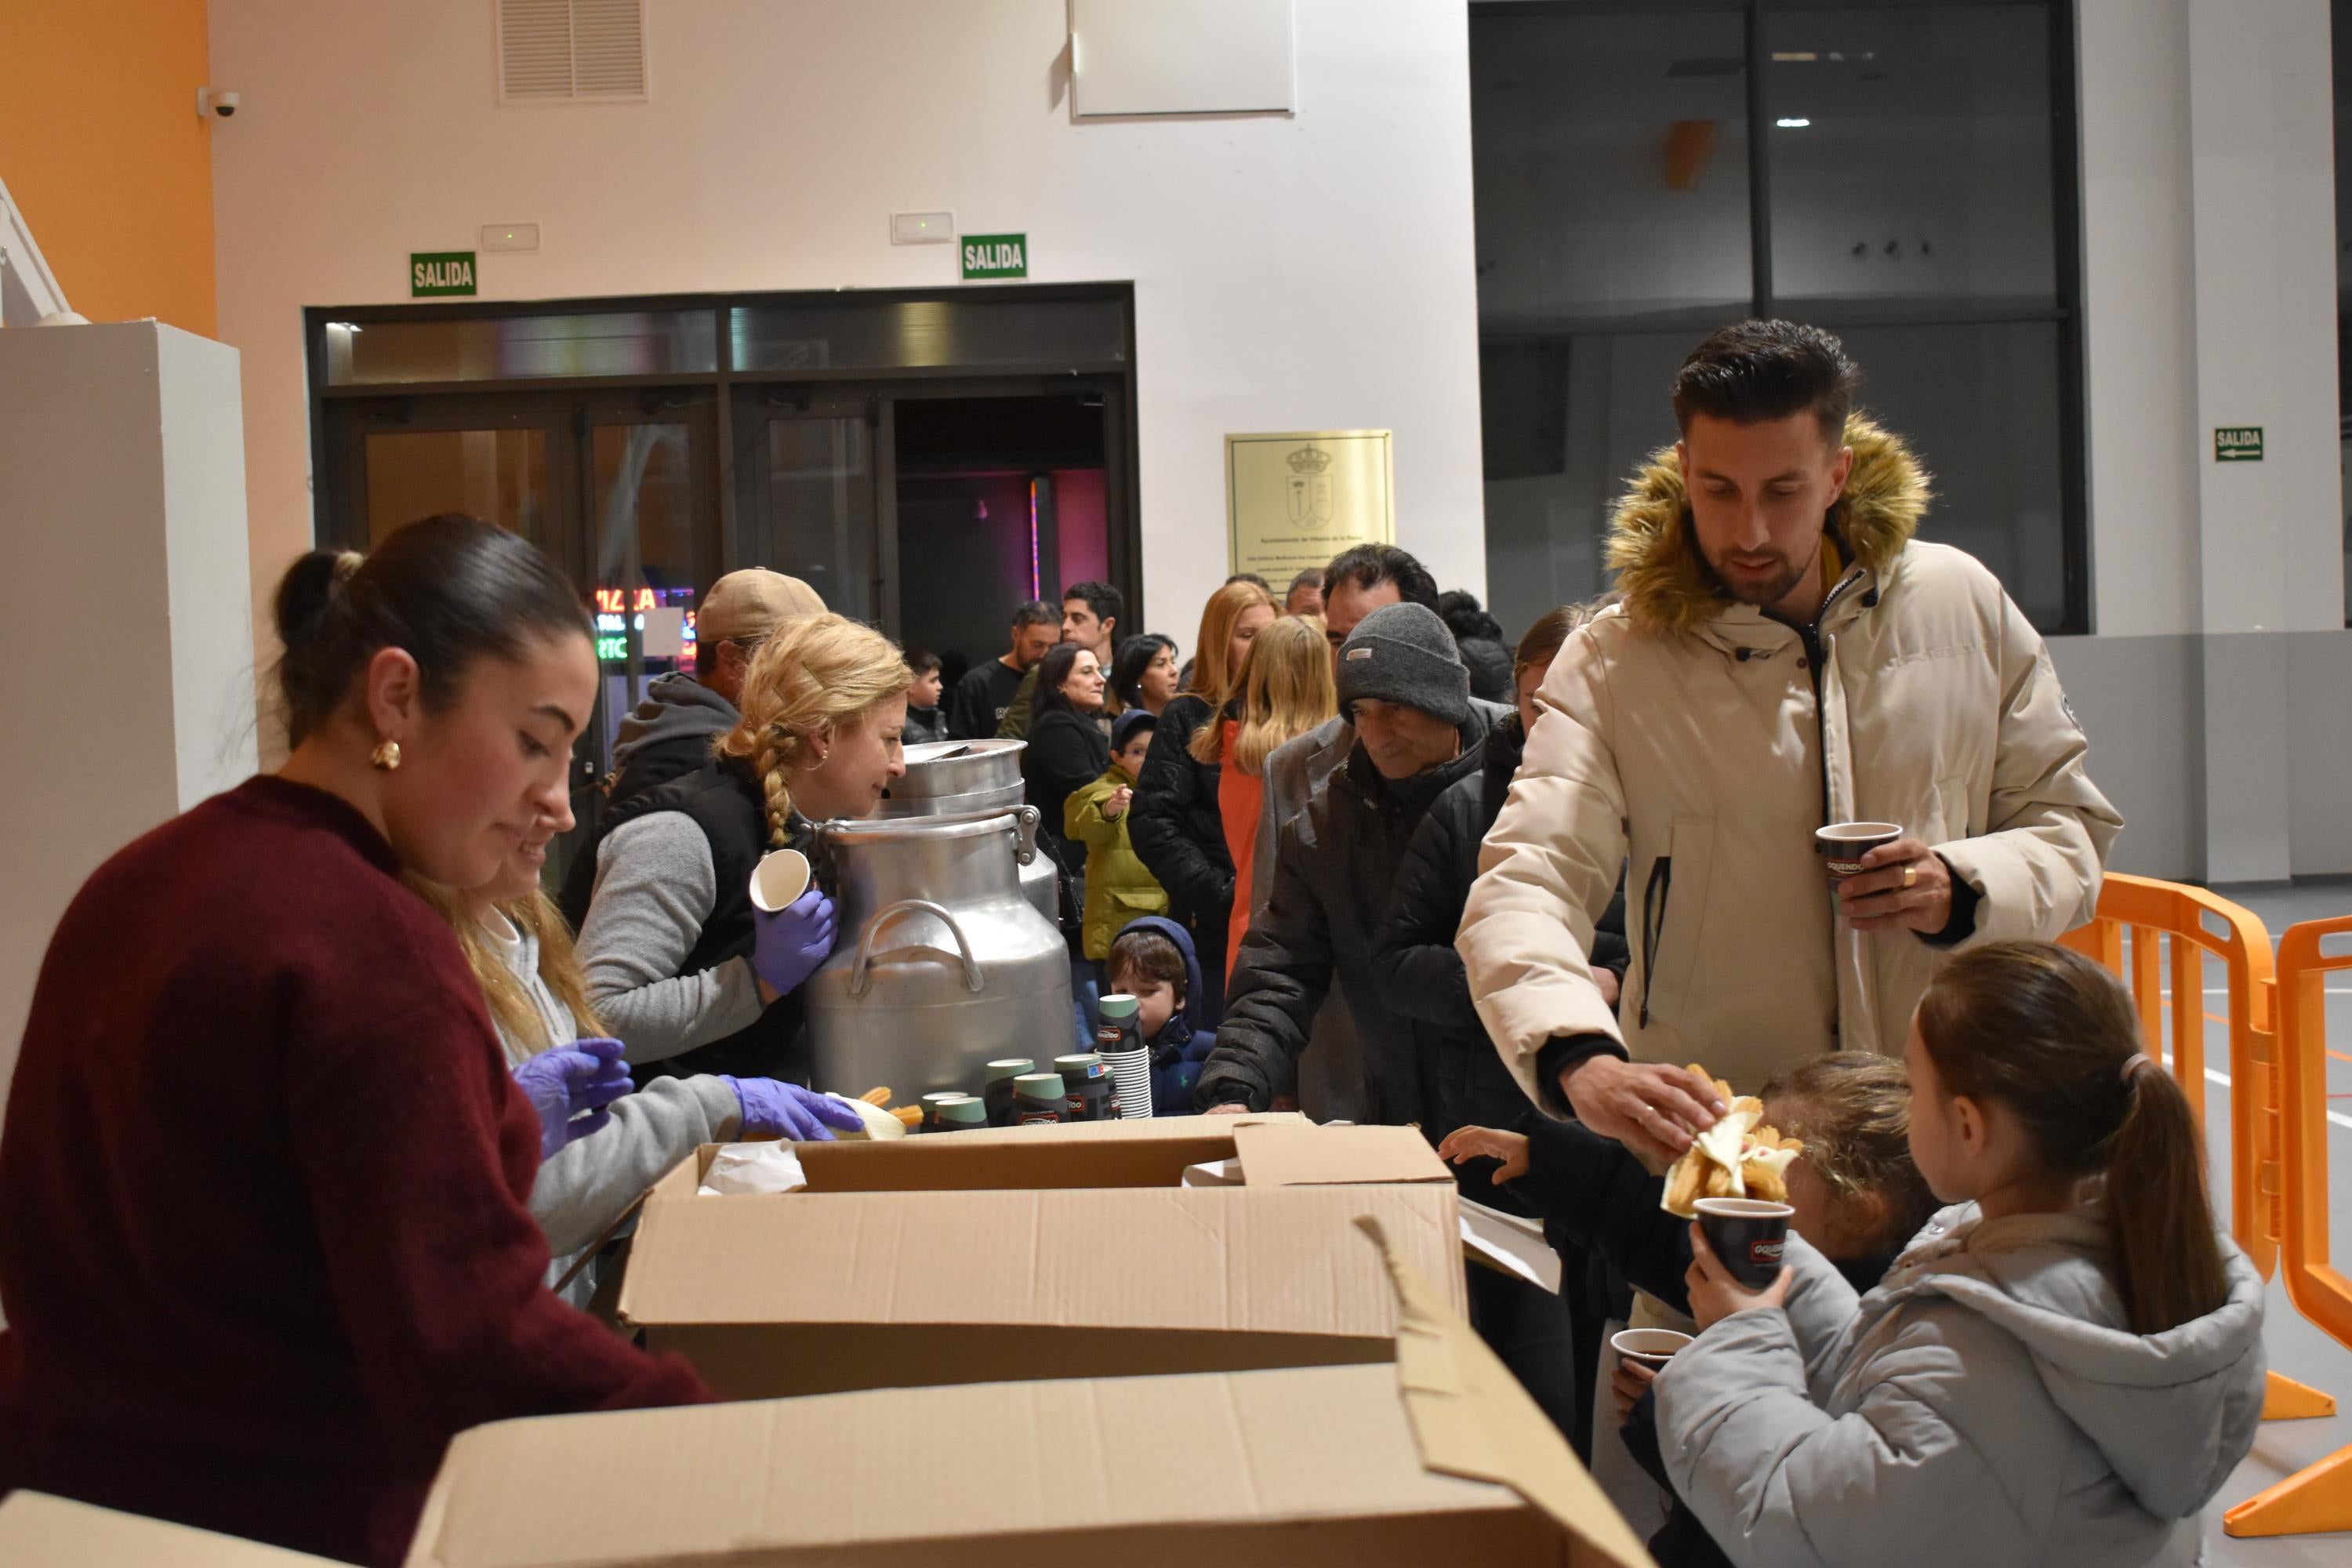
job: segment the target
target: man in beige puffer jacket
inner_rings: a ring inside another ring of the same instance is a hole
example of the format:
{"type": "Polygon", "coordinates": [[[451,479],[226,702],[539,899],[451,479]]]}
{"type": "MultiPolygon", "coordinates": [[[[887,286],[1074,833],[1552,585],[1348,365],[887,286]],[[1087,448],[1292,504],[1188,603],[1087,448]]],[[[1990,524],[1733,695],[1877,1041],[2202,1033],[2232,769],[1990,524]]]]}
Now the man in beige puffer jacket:
{"type": "Polygon", "coordinates": [[[1539,717],[1503,811],[1486,840],[1458,941],[1481,1019],[1529,1097],[1663,1163],[1721,1109],[1710,1088],[1675,1065],[1698,1061],[1744,1093],[1798,1058],[1835,1047],[1899,1054],[1912,1010],[1943,954],[1979,941],[2055,937],[2090,919],[2119,816],[2084,773],[2085,745],[2041,639],[1988,569],[1960,551],[1913,539],[1929,495],[1927,477],[1898,437],[1850,411],[1854,372],[1834,336],[1785,322],[1745,322],[1716,333],[1685,363],[1674,398],[1685,440],[1654,458],[1618,508],[1609,548],[1621,598],[1568,643],[1539,692],[1539,717]],[[1889,821],[1907,830],[1832,894],[1813,842],[1816,827],[1845,821],[1889,821]],[[1619,1009],[1602,1002],[1585,955],[1623,868],[1632,958],[1619,1009]]]}

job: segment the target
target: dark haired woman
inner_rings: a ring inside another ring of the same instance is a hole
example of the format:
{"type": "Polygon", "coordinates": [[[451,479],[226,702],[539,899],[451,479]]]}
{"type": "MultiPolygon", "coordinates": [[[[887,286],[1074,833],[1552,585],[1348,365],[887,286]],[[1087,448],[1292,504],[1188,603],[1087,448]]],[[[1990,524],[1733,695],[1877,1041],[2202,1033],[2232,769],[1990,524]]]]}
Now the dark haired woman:
{"type": "Polygon", "coordinates": [[[1694,1227],[1689,1300],[1703,1331],[1656,1379],[1659,1446],[1674,1487],[1736,1563],[2187,1564],[2203,1560],[2200,1512],[2251,1448],[2263,1404],[2263,1280],[2213,1222],[2200,1140],[2189,1100],[2161,1064],[2145,1055],[2133,1003],[2113,976],[2082,955],[2042,942],[1996,942],[1958,954],[1939,972],[1920,1002],[1906,1047],[1912,1156],[1935,1195],[1948,1202],[1868,1294],[1858,1294],[1804,1238],[1790,1235],[1780,1279],[1760,1292],[1734,1282],[1694,1227]]]}
{"type": "Polygon", "coordinates": [[[547,1126],[511,1077],[467,963],[446,924],[397,879],[404,868],[448,886],[484,884],[543,820],[562,816],[572,741],[590,713],[597,679],[589,633],[573,590],[527,542],[469,518],[438,517],[402,529],[368,559],[313,553],[289,570],[276,598],[290,756],[285,767],[209,800],[118,852],[85,883],[54,933],[32,1004],[0,1150],[0,1492],[22,1486],[354,1561],[399,1561],[448,1438],[467,1426],[510,1416],[693,1402],[708,1394],[682,1362],[648,1359],[546,1291],[547,1248],[524,1203],[545,1147],[562,1143],[564,1107],[547,1126]]]}
{"type": "Polygon", "coordinates": [[[1098,778],[1109,765],[1110,749],[1098,718],[1104,704],[1106,679],[1093,652],[1076,643],[1055,645],[1041,664],[1026,748],[1021,757],[1028,803],[1041,812],[1040,834],[1065,867],[1082,876],[1087,847],[1071,841],[1063,831],[1066,797],[1098,778]]]}
{"type": "Polygon", "coordinates": [[[1144,633],[1123,640],[1118,648],[1109,679],[1110,690],[1125,710],[1141,709],[1158,718],[1181,689],[1175,641],[1159,634],[1144,633]]]}

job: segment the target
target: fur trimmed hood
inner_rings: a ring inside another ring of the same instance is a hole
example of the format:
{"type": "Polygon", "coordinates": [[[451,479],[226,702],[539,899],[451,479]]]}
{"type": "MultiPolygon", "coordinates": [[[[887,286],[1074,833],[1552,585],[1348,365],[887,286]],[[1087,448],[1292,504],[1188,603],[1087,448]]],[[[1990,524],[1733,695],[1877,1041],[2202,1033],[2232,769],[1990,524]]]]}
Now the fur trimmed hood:
{"type": "MultiPolygon", "coordinates": [[[[1685,487],[1671,445],[1652,454],[1617,504],[1607,543],[1607,563],[1616,574],[1616,588],[1627,615],[1644,630],[1687,633],[1714,618],[1730,603],[1690,542],[1685,487]]],[[[1832,519],[1839,539],[1855,563],[1883,581],[1889,575],[1925,513],[1931,497],[1930,478],[1901,438],[1858,412],[1849,416],[1844,436],[1855,459],[1832,519]]]]}

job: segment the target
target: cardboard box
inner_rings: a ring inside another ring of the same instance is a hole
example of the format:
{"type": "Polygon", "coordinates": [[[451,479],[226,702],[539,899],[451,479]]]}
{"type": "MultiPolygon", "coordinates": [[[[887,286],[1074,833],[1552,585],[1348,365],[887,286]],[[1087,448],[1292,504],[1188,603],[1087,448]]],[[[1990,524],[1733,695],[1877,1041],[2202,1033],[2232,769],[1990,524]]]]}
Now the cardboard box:
{"type": "Polygon", "coordinates": [[[645,1331],[649,1348],[684,1352],[715,1388],[734,1398],[1053,1377],[1083,1378],[1392,1361],[1398,1318],[1393,1290],[1351,1223],[1371,1216],[1455,1307],[1465,1302],[1455,1194],[1450,1177],[1416,1131],[1396,1128],[1318,1128],[1299,1121],[1193,1118],[798,1146],[810,1190],[770,1195],[697,1196],[717,1147],[707,1146],[658,1184],[644,1207],[618,1304],[624,1323],[645,1331]],[[1186,1166],[1232,1157],[1241,1161],[1247,1185],[1202,1189],[1180,1185],[1186,1166]]]}
{"type": "Polygon", "coordinates": [[[0,1563],[27,1568],[127,1568],[145,1564],[173,1568],[334,1568],[328,1559],[31,1491],[17,1491],[0,1503],[0,1563]]]}
{"type": "Polygon", "coordinates": [[[768,1402],[503,1422],[461,1434],[451,1446],[425,1507],[407,1568],[562,1568],[856,1563],[883,1568],[952,1563],[1067,1568],[1214,1563],[1230,1568],[1313,1561],[1377,1568],[1463,1563],[1648,1566],[1646,1552],[1547,1420],[1442,1295],[1401,1258],[1351,1227],[1348,1237],[1390,1286],[1402,1349],[1395,1363],[877,1391],[768,1402]]]}

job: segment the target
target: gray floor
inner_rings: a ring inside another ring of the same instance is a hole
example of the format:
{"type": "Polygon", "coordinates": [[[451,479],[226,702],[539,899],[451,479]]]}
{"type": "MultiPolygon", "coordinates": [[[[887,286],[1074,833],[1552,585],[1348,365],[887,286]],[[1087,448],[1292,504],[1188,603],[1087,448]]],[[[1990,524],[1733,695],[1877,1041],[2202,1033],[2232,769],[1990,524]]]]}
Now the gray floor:
{"type": "MultiPolygon", "coordinates": [[[[2352,1442],[2352,1352],[2302,1319],[2274,1279],[2271,1289],[2265,1339],[2273,1369],[2336,1396],[2340,1413],[2330,1418],[2265,1423],[2252,1452],[2206,1514],[2206,1533],[2213,1563],[2261,1568],[2340,1568],[2352,1559],[2352,1532],[2263,1539],[2231,1540],[2221,1530],[2224,1510],[2352,1442]]],[[[2352,971],[2331,976],[2327,997],[2330,1093],[2334,1107],[2329,1121],[2330,1226],[2337,1268],[2352,1270],[2352,971]]],[[[2352,915],[2352,879],[2333,879],[2281,886],[2216,889],[2252,911],[2275,939],[2288,925],[2303,921],[2352,915]]],[[[2218,961],[2208,964],[2207,995],[2207,1119],[2217,1205],[2227,1215],[2230,1182],[2226,1030],[2210,1018],[2227,1010],[2218,961]]]]}

